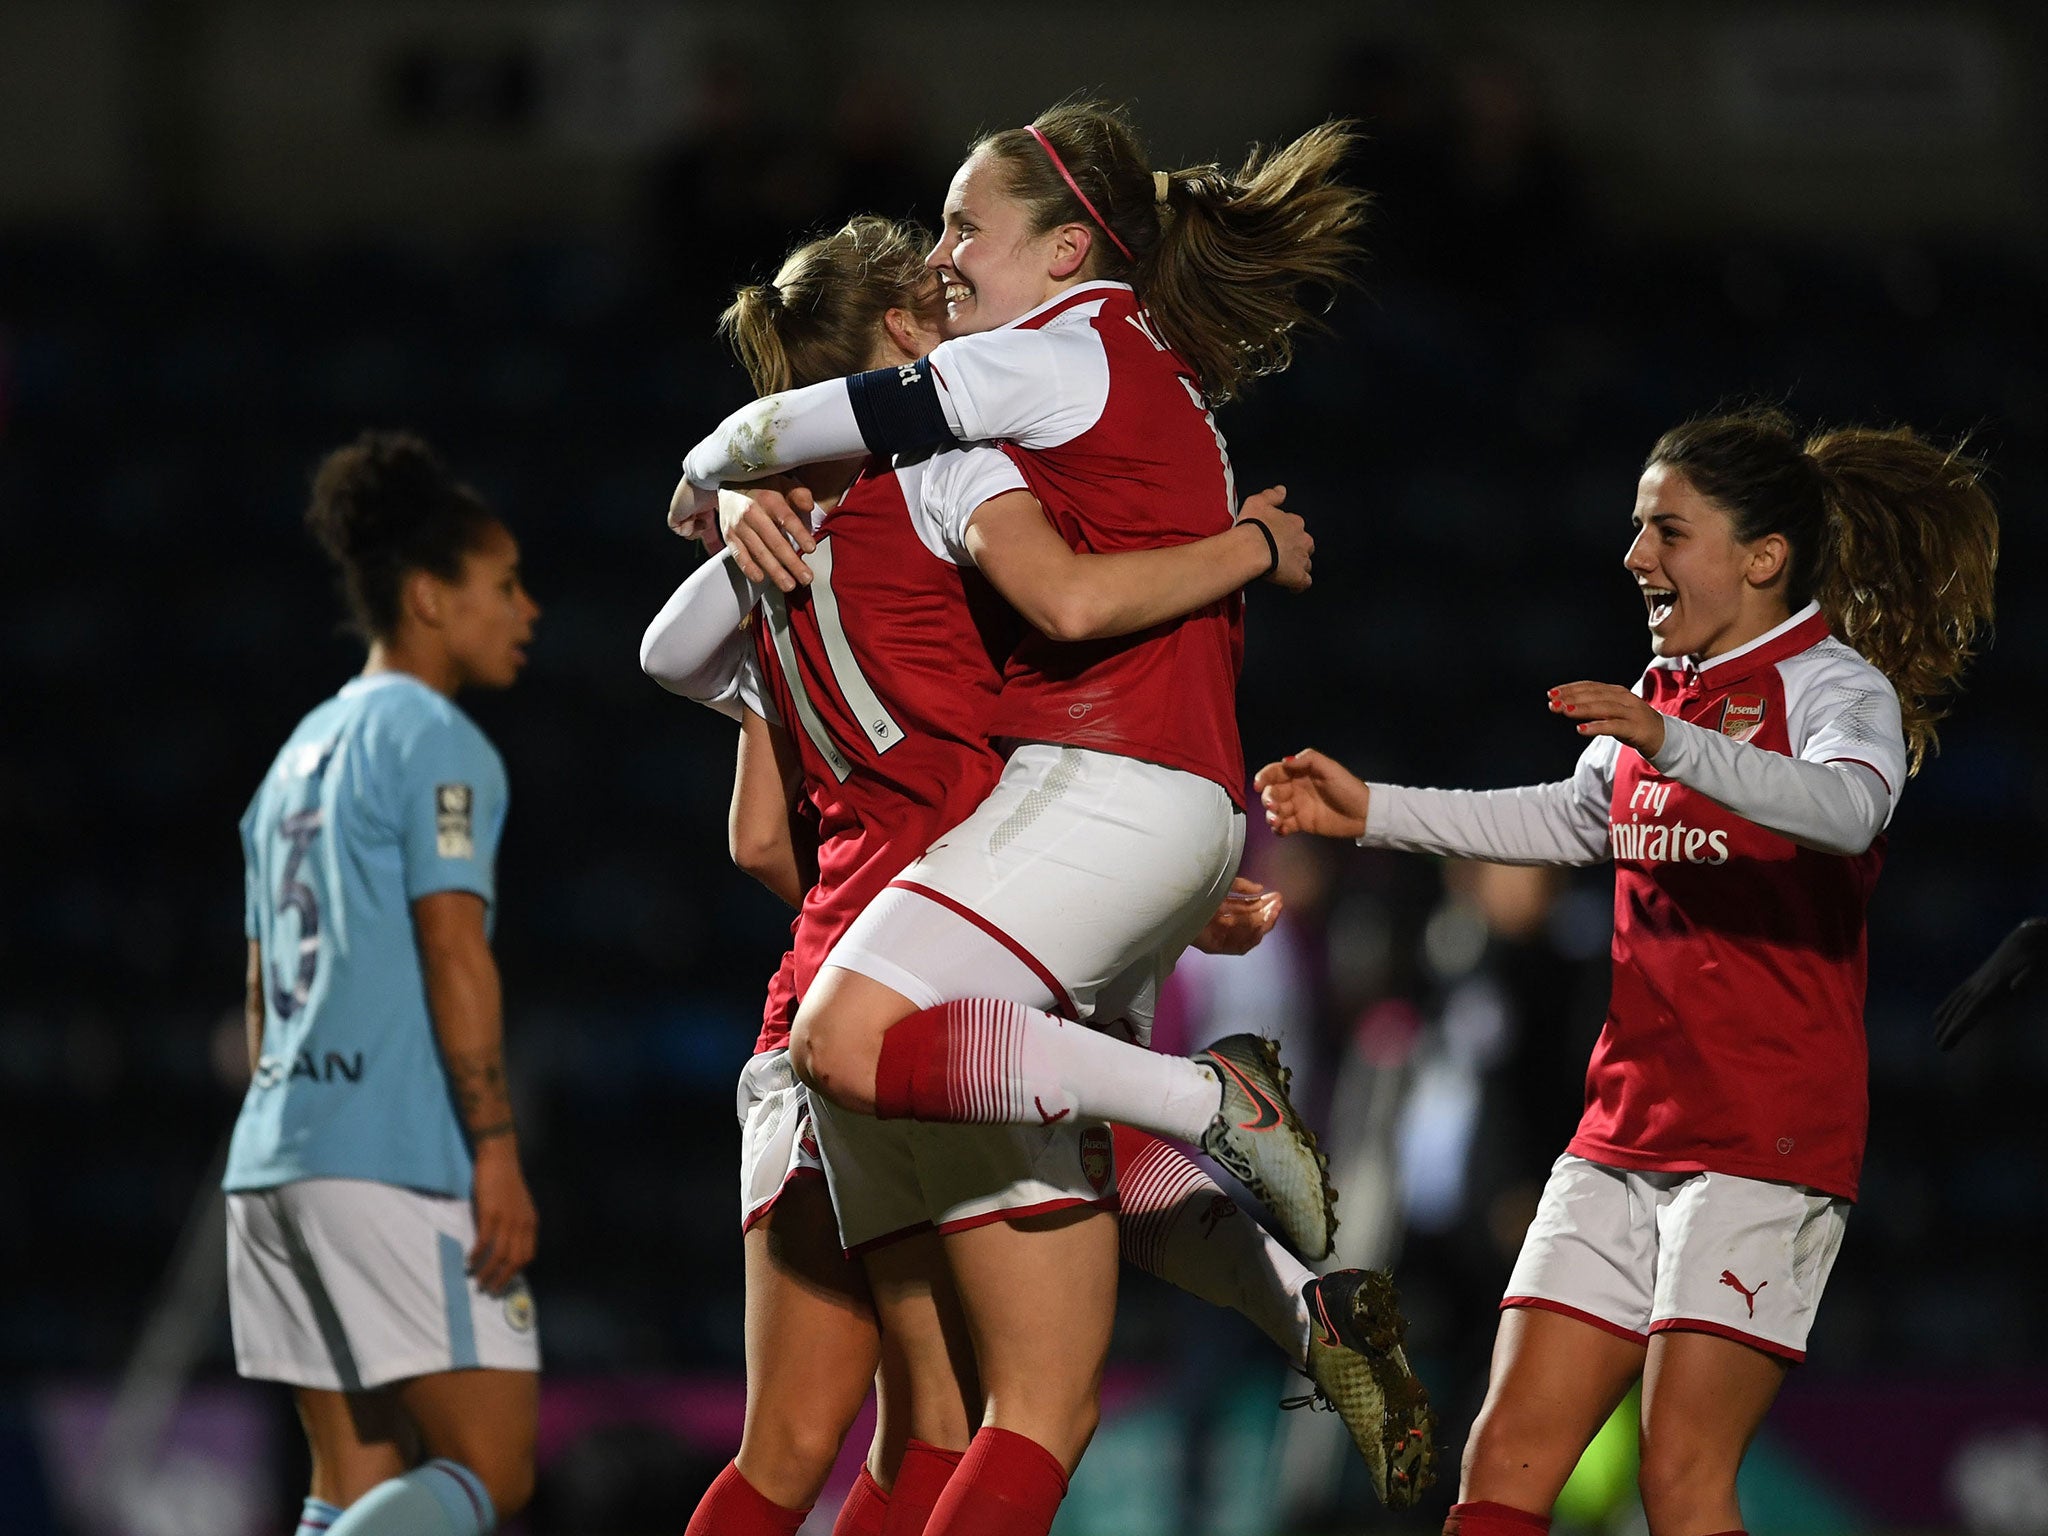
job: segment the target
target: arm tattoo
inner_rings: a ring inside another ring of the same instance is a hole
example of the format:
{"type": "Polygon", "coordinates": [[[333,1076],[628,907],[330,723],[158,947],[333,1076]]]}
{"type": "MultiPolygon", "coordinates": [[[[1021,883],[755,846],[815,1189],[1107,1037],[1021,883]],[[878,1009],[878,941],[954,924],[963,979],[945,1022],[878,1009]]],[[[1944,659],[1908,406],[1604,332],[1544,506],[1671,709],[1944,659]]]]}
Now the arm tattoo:
{"type": "Polygon", "coordinates": [[[513,1132],[514,1125],[502,1055],[495,1051],[448,1057],[447,1067],[451,1090],[462,1122],[473,1143],[513,1132]]]}

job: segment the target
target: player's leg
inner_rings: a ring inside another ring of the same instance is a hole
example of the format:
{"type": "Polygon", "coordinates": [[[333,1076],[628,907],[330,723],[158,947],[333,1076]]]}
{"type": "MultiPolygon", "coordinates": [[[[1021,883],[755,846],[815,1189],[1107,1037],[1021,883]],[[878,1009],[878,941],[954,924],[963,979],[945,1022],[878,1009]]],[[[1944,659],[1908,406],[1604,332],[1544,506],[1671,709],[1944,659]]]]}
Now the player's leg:
{"type": "Polygon", "coordinates": [[[1587,1444],[1643,1370],[1658,1261],[1656,1203],[1670,1176],[1638,1175],[1566,1155],[1555,1162],[1509,1282],[1496,1340],[1486,1399],[1467,1441],[1461,1469],[1460,1501],[1445,1529],[1463,1536],[1521,1536],[1547,1525],[1549,1511],[1587,1444]]]}
{"type": "Polygon", "coordinates": [[[1434,1481],[1435,1413],[1401,1346],[1406,1327],[1390,1279],[1383,1271],[1340,1270],[1319,1278],[1283,1248],[1179,1148],[1142,1132],[1117,1126],[1115,1136],[1121,1248],[1124,1260],[1201,1299],[1243,1315],[1271,1339],[1294,1368],[1311,1376],[1317,1398],[1338,1410],[1374,1477],[1375,1492],[1391,1508],[1408,1508],[1434,1481]]]}
{"type": "Polygon", "coordinates": [[[1288,1076],[1270,1043],[1236,1035],[1191,1058],[1160,1057],[1111,1032],[1078,1028],[1073,1020],[1092,1016],[1096,994],[1143,956],[1177,949],[1211,917],[1236,868],[1244,826],[1216,785],[1149,764],[1071,749],[1036,746],[1018,750],[994,793],[875,900],[842,940],[799,1015],[791,1050],[801,1072],[836,1103],[878,1116],[941,1123],[1051,1125],[1065,1118],[1104,1119],[1200,1143],[1262,1197],[1291,1242],[1312,1256],[1329,1252],[1334,1215],[1322,1154],[1287,1098],[1288,1076]],[[989,980],[991,967],[1021,973],[1016,987],[989,980]]]}
{"type": "Polygon", "coordinates": [[[1717,1536],[1743,1526],[1736,1490],[1740,1464],[1790,1368],[1789,1362],[1734,1340],[1692,1331],[1665,1331],[1652,1337],[1644,1373],[1639,1485],[1650,1531],[1656,1536],[1717,1536]]]}
{"type": "Polygon", "coordinates": [[[346,1349],[357,1392],[386,1389],[418,1432],[426,1463],[365,1491],[331,1527],[331,1536],[472,1536],[523,1506],[531,1494],[537,1414],[538,1333],[532,1296],[521,1277],[503,1294],[487,1294],[467,1271],[466,1257],[476,1242],[471,1203],[368,1181],[322,1179],[286,1186],[284,1206],[293,1243],[321,1279],[323,1328],[346,1349]]]}
{"type": "Polygon", "coordinates": [[[766,1499],[789,1510],[807,1510],[815,1503],[874,1379],[881,1339],[861,1266],[844,1255],[824,1181],[814,1177],[791,1181],[771,1212],[745,1237],[747,1406],[742,1442],[735,1464],[746,1481],[766,1499]]]}
{"type": "Polygon", "coordinates": [[[349,1394],[340,1391],[301,1387],[294,1390],[295,1404],[307,1438],[311,1463],[310,1500],[329,1506],[338,1514],[374,1486],[404,1473],[415,1458],[410,1427],[392,1395],[385,1391],[349,1394]]]}
{"type": "Polygon", "coordinates": [[[1644,1346],[1586,1321],[1547,1309],[1511,1307],[1501,1313],[1486,1398],[1466,1445],[1461,1469],[1460,1510],[1478,1504],[1483,1510],[1466,1515],[1461,1536],[1503,1536],[1520,1526],[1493,1527],[1480,1518],[1485,1506],[1544,1519],[1586,1447],[1643,1371],[1644,1346]]]}
{"type": "Polygon", "coordinates": [[[886,1511],[873,1529],[880,1536],[919,1536],[980,1421],[981,1391],[967,1326],[938,1234],[922,1231],[863,1255],[882,1328],[883,1347],[875,1438],[864,1474],[876,1488],[886,1490],[886,1511]]]}
{"type": "Polygon", "coordinates": [[[1044,1536],[1098,1422],[1100,1384],[1113,1320],[1118,1256],[1115,1218],[1099,1208],[1078,1206],[1042,1215],[978,1226],[946,1235],[946,1247],[973,1339],[986,1402],[983,1422],[926,1527],[932,1536],[1044,1536]]]}
{"type": "Polygon", "coordinates": [[[1658,1203],[1659,1261],[1642,1411],[1641,1491],[1655,1536],[1708,1536],[1740,1527],[1735,1481],[1741,1460],[1791,1364],[1803,1359],[1806,1341],[1845,1229],[1847,1202],[1802,1187],[1705,1172],[1672,1182],[1658,1203]]]}

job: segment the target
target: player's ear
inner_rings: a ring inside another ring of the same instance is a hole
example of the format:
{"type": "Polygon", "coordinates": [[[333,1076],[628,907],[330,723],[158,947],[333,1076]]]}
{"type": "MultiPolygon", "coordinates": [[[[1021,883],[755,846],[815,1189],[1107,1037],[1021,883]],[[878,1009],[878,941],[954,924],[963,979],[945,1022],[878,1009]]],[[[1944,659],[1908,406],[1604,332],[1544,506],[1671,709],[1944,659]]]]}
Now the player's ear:
{"type": "Polygon", "coordinates": [[[1774,532],[1765,535],[1749,544],[1745,578],[1754,587],[1767,587],[1777,580],[1787,569],[1790,553],[1789,543],[1783,534],[1774,532]]]}
{"type": "Polygon", "coordinates": [[[1065,280],[1078,275],[1086,263],[1093,246],[1093,233],[1087,226],[1075,223],[1060,226],[1051,232],[1048,273],[1054,280],[1065,280]]]}
{"type": "Polygon", "coordinates": [[[444,619],[445,584],[427,571],[415,569],[406,574],[401,594],[403,613],[428,628],[440,628],[444,619]]]}
{"type": "Polygon", "coordinates": [[[940,338],[935,328],[927,324],[914,310],[894,306],[885,312],[883,324],[888,344],[908,362],[922,357],[934,347],[940,338]]]}

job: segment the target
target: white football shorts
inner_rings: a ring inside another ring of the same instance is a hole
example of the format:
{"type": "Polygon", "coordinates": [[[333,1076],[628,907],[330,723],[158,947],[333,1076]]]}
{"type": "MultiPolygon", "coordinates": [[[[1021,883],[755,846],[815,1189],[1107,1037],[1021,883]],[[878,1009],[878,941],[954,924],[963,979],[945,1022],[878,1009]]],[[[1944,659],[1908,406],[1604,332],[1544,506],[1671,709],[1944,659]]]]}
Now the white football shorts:
{"type": "Polygon", "coordinates": [[[1618,1168],[1565,1154],[1554,1165],[1509,1282],[1502,1307],[1529,1306],[1560,1312],[1645,1344],[1652,1334],[1669,1330],[1715,1333],[1795,1363],[1804,1360],[1808,1335],[1844,1233],[1850,1202],[1799,1186],[1709,1172],[1657,1173],[1618,1168]]]}
{"type": "Polygon", "coordinates": [[[925,1008],[959,998],[991,996],[1026,1002],[1145,1042],[1159,985],[1228,892],[1242,853],[1245,822],[1221,787],[1199,776],[1126,757],[1049,744],[1026,743],[1011,753],[999,783],[981,805],[902,872],[858,917],[824,962],[871,977],[925,1008]],[[1020,973],[1036,980],[1026,996],[1020,973]]]}
{"type": "MultiPolygon", "coordinates": [[[[925,1008],[964,997],[999,997],[1085,1021],[1142,1045],[1148,1040],[1160,986],[1181,951],[1204,926],[1228,891],[1243,848],[1244,821],[1220,786],[1194,775],[1127,757],[1029,742],[1012,752],[998,785],[972,814],[941,837],[865,909],[824,962],[871,977],[925,1008]]],[[[851,1253],[921,1230],[956,1231],[986,1222],[1081,1205],[1114,1205],[1114,1169],[1107,1124],[1070,1119],[1048,1126],[956,1126],[873,1120],[816,1101],[814,1109],[842,1240],[851,1253]]]]}
{"type": "Polygon", "coordinates": [[[796,1077],[785,1048],[761,1052],[752,1057],[738,1079],[737,1109],[741,1130],[741,1198],[742,1232],[749,1230],[767,1216],[789,1182],[802,1176],[822,1176],[823,1166],[814,1129],[808,1090],[796,1077]]]}
{"type": "Polygon", "coordinates": [[[522,1275],[503,1296],[488,1296],[465,1270],[476,1237],[471,1202],[364,1180],[321,1178],[297,1181],[266,1190],[228,1193],[228,1291],[238,1374],[303,1387],[356,1392],[427,1374],[474,1368],[537,1371],[541,1362],[534,1299],[522,1275]]]}
{"type": "Polygon", "coordinates": [[[1105,1123],[1064,1118],[1048,1126],[928,1124],[901,1120],[882,1121],[842,1109],[821,1098],[814,1101],[815,1119],[843,1245],[850,1256],[870,1251],[922,1231],[946,1233],[1081,1206],[1114,1208],[1117,1199],[1111,1131],[1105,1123]]]}

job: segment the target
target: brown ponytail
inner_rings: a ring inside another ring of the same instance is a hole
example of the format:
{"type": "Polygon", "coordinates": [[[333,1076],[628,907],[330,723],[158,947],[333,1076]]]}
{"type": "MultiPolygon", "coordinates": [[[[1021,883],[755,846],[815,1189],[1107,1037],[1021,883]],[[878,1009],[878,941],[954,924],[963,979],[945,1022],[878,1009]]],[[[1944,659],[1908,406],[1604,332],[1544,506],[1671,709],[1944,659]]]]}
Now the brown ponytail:
{"type": "Polygon", "coordinates": [[[1794,610],[1816,600],[1834,633],[1884,673],[1899,694],[1914,773],[1928,748],[1938,746],[1935,724],[1991,623],[1999,536],[1996,508],[1981,482],[1983,465],[1957,448],[1942,448],[1906,428],[1843,427],[1802,439],[1789,417],[1774,409],[1754,409],[1692,421],[1663,435],[1648,460],[1677,468],[1695,489],[1731,513],[1736,538],[1746,543],[1777,531],[1791,544],[1786,597],[1794,610]]]}
{"type": "Polygon", "coordinates": [[[718,321],[718,331],[734,349],[758,393],[763,395],[864,371],[886,313],[893,308],[909,310],[935,322],[939,299],[938,281],[922,264],[931,237],[915,224],[862,214],[832,234],[806,243],[788,254],[771,283],[741,287],[718,321]]]}
{"type": "Polygon", "coordinates": [[[1091,247],[1091,275],[1128,280],[1139,291],[1166,340],[1197,370],[1212,403],[1233,399],[1255,377],[1284,370],[1292,361],[1294,329],[1321,326],[1329,293],[1352,279],[1360,251],[1352,235],[1363,220],[1369,196],[1337,180],[1341,162],[1355,140],[1348,123],[1324,123],[1276,151],[1256,147],[1235,172],[1214,163],[1165,173],[1164,198],[1137,133],[1120,108],[1087,101],[1055,106],[1034,121],[1095,211],[1091,216],[1037,140],[1024,128],[988,134],[972,147],[1003,162],[1008,193],[1030,208],[1034,235],[1073,221],[1115,234],[1091,247]],[[1321,290],[1324,302],[1312,303],[1302,289],[1321,290]]]}

